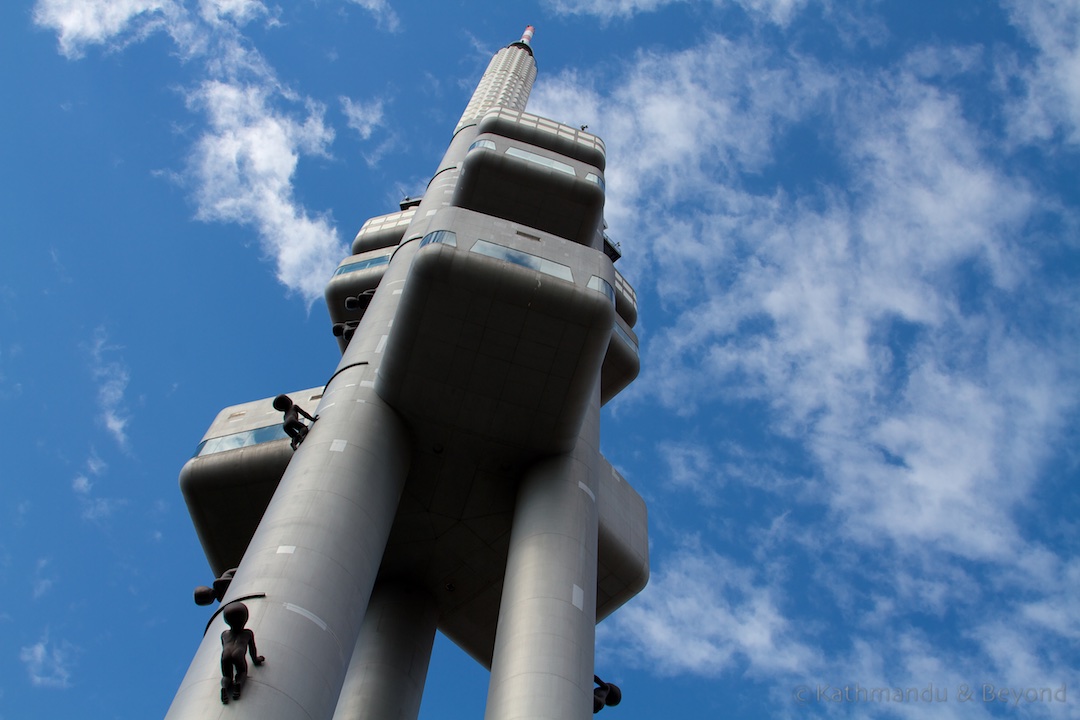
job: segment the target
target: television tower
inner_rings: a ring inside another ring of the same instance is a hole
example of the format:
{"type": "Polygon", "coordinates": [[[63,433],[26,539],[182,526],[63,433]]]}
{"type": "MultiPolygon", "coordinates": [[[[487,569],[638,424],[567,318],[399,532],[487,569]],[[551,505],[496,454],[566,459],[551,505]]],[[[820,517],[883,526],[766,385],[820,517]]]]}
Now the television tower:
{"type": "Polygon", "coordinates": [[[600,407],[635,379],[639,368],[634,291],[613,266],[620,254],[603,231],[605,145],[588,132],[524,112],[536,71],[529,26],[521,39],[498,51],[483,75],[422,198],[365,223],[326,289],[326,297],[342,357],[325,386],[225,408],[180,474],[181,488],[216,582],[195,592],[200,605],[220,601],[167,716],[171,720],[222,718],[342,720],[417,718],[436,628],[491,671],[485,718],[584,719],[620,693],[593,676],[595,625],[643,588],[649,575],[645,504],[599,452],[600,407]],[[252,636],[265,663],[249,669],[239,699],[240,682],[223,681],[223,643],[242,647],[252,636]]]}

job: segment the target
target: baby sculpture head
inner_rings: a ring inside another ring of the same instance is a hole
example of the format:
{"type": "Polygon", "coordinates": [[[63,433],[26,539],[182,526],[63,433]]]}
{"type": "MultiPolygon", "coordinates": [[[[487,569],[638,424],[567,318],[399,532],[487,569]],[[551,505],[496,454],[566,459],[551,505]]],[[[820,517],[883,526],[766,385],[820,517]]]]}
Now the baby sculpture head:
{"type": "Polygon", "coordinates": [[[237,631],[242,630],[249,618],[249,612],[247,606],[240,602],[232,602],[227,605],[223,612],[223,616],[226,623],[232,630],[237,631]]]}

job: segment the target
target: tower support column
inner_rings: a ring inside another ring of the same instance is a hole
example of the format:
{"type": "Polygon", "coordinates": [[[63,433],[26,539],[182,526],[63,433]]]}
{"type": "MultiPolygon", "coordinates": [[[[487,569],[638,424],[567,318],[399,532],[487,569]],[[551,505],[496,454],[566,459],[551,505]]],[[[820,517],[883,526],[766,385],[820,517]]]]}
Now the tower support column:
{"type": "Polygon", "coordinates": [[[373,590],[333,720],[415,720],[418,716],[438,619],[437,607],[433,598],[424,591],[392,581],[379,580],[373,590]]]}
{"type": "Polygon", "coordinates": [[[331,719],[378,571],[410,464],[411,439],[399,417],[372,391],[369,365],[346,366],[327,387],[318,410],[318,418],[293,457],[251,541],[221,605],[240,599],[250,608],[250,627],[266,664],[252,669],[244,686],[242,698],[224,707],[220,699],[222,618],[212,621],[169,711],[167,720],[205,720],[221,717],[266,720],[331,719]]]}
{"type": "Polygon", "coordinates": [[[592,715],[595,630],[598,514],[596,505],[599,426],[599,401],[597,396],[588,412],[576,445],[572,452],[541,461],[526,472],[518,491],[493,656],[485,720],[584,720],[592,715]]]}

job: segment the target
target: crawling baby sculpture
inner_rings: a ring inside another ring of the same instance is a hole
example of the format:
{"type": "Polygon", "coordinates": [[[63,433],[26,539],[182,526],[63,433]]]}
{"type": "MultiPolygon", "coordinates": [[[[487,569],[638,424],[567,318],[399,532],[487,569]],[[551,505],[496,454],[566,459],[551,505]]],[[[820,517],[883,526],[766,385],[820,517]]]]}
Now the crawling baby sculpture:
{"type": "Polygon", "coordinates": [[[261,666],[266,659],[257,653],[253,631],[244,627],[250,615],[248,609],[243,603],[233,602],[226,606],[222,614],[229,628],[221,634],[222,650],[221,666],[222,674],[221,703],[228,704],[230,693],[233,700],[240,699],[242,686],[247,676],[248,668],[245,655],[250,652],[254,665],[261,666]]]}

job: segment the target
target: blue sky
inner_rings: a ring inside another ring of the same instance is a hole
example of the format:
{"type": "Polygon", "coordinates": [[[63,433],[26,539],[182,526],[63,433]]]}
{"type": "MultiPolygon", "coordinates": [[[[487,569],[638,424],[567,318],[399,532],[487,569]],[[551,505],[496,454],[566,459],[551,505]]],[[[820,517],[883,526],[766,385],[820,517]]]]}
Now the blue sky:
{"type": "MultiPolygon", "coordinates": [[[[0,397],[7,459],[0,491],[0,717],[162,717],[197,645],[208,611],[192,604],[191,588],[211,580],[176,484],[176,475],[220,407],[324,383],[338,357],[321,297],[325,281],[363,221],[422,191],[489,56],[534,23],[539,75],[528,109],[597,132],[608,143],[607,218],[641,305],[642,375],[604,411],[603,451],[649,502],[653,576],[647,590],[598,628],[597,672],[625,689],[610,718],[1065,718],[1080,715],[1080,503],[1077,498],[1080,370],[1080,5],[1062,0],[849,3],[832,0],[567,0],[423,3],[401,0],[327,0],[278,5],[251,0],[41,0],[0,6],[3,261],[0,265],[0,397]],[[929,700],[836,696],[844,688],[933,688],[929,700]]],[[[487,674],[442,638],[436,643],[422,719],[480,717],[487,674]]]]}

